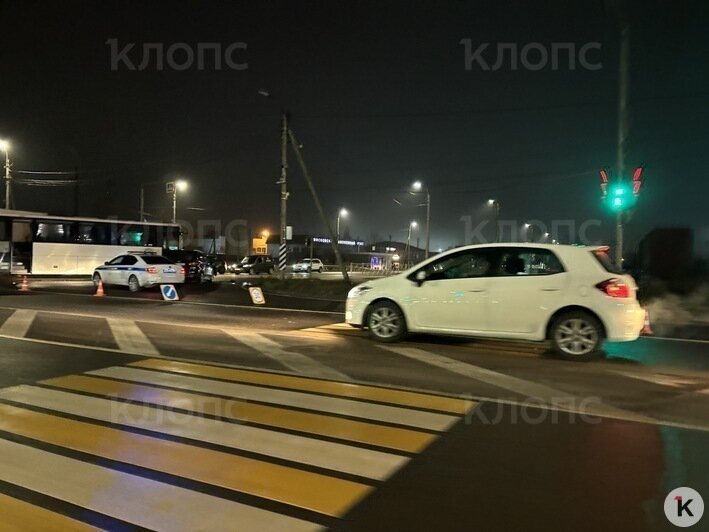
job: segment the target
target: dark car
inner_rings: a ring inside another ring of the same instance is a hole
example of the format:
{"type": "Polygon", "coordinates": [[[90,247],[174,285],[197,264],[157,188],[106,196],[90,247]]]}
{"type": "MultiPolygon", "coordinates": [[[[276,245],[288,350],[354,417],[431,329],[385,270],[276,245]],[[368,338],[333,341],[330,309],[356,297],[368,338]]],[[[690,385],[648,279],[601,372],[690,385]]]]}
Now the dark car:
{"type": "Polygon", "coordinates": [[[206,282],[211,281],[214,276],[214,269],[207,257],[201,250],[166,250],[162,255],[185,267],[185,281],[193,281],[206,282]]]}
{"type": "Polygon", "coordinates": [[[257,274],[266,273],[271,274],[275,268],[275,264],[269,255],[250,255],[243,258],[234,268],[234,272],[238,274],[244,273],[253,275],[257,274]]]}

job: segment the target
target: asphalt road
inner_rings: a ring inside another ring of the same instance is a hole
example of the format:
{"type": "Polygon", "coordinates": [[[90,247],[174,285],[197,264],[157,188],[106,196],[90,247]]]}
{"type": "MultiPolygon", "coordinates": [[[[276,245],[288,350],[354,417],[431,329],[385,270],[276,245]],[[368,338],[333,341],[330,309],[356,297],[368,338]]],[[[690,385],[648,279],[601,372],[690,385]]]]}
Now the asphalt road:
{"type": "Polygon", "coordinates": [[[321,526],[341,530],[483,529],[488,530],[648,530],[670,529],[661,508],[666,494],[676,486],[689,486],[709,497],[709,350],[707,342],[652,339],[608,346],[608,359],[586,364],[557,361],[536,344],[419,337],[394,345],[374,344],[363,333],[340,325],[341,314],[312,310],[308,312],[195,301],[171,304],[148,298],[87,296],[36,292],[0,294],[0,510],[6,522],[32,523],[119,528],[127,524],[167,529],[313,529],[321,526]]]}

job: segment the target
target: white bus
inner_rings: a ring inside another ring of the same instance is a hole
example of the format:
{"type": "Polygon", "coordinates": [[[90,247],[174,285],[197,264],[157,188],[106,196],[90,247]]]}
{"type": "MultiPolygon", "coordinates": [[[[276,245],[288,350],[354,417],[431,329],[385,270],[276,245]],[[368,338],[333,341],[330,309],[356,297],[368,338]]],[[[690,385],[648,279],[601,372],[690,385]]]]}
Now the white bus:
{"type": "Polygon", "coordinates": [[[104,219],[54,216],[41,213],[0,209],[0,273],[42,275],[91,275],[95,268],[119,254],[142,251],[161,251],[165,249],[180,249],[180,226],[175,224],[104,219]]]}

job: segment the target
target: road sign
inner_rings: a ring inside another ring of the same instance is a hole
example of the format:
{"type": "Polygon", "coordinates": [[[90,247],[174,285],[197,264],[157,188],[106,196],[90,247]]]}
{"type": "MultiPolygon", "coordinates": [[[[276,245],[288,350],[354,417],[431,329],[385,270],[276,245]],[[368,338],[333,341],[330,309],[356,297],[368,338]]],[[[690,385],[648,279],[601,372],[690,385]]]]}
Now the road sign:
{"type": "Polygon", "coordinates": [[[165,285],[161,285],[160,288],[162,296],[165,301],[179,301],[180,299],[179,294],[175,286],[171,284],[167,284],[165,285]]]}
{"type": "Polygon", "coordinates": [[[166,183],[166,193],[169,194],[173,194],[175,189],[175,183],[173,182],[170,182],[166,183]]]}
{"type": "Polygon", "coordinates": [[[257,305],[264,305],[266,302],[264,295],[260,287],[255,287],[251,286],[249,289],[249,293],[251,297],[253,303],[257,305]]]}
{"type": "Polygon", "coordinates": [[[287,226],[286,229],[286,240],[292,240],[293,238],[293,227],[291,226],[287,226]]]}

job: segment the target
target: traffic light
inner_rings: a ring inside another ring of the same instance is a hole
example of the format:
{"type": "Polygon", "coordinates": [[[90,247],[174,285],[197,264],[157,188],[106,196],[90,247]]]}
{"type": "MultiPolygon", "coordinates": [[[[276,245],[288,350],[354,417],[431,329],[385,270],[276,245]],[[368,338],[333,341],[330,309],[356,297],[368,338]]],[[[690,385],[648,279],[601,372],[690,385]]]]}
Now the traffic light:
{"type": "Polygon", "coordinates": [[[633,194],[633,189],[630,182],[624,181],[617,181],[608,187],[608,193],[606,199],[607,204],[610,209],[615,212],[622,212],[634,206],[637,197],[633,194]]]}

